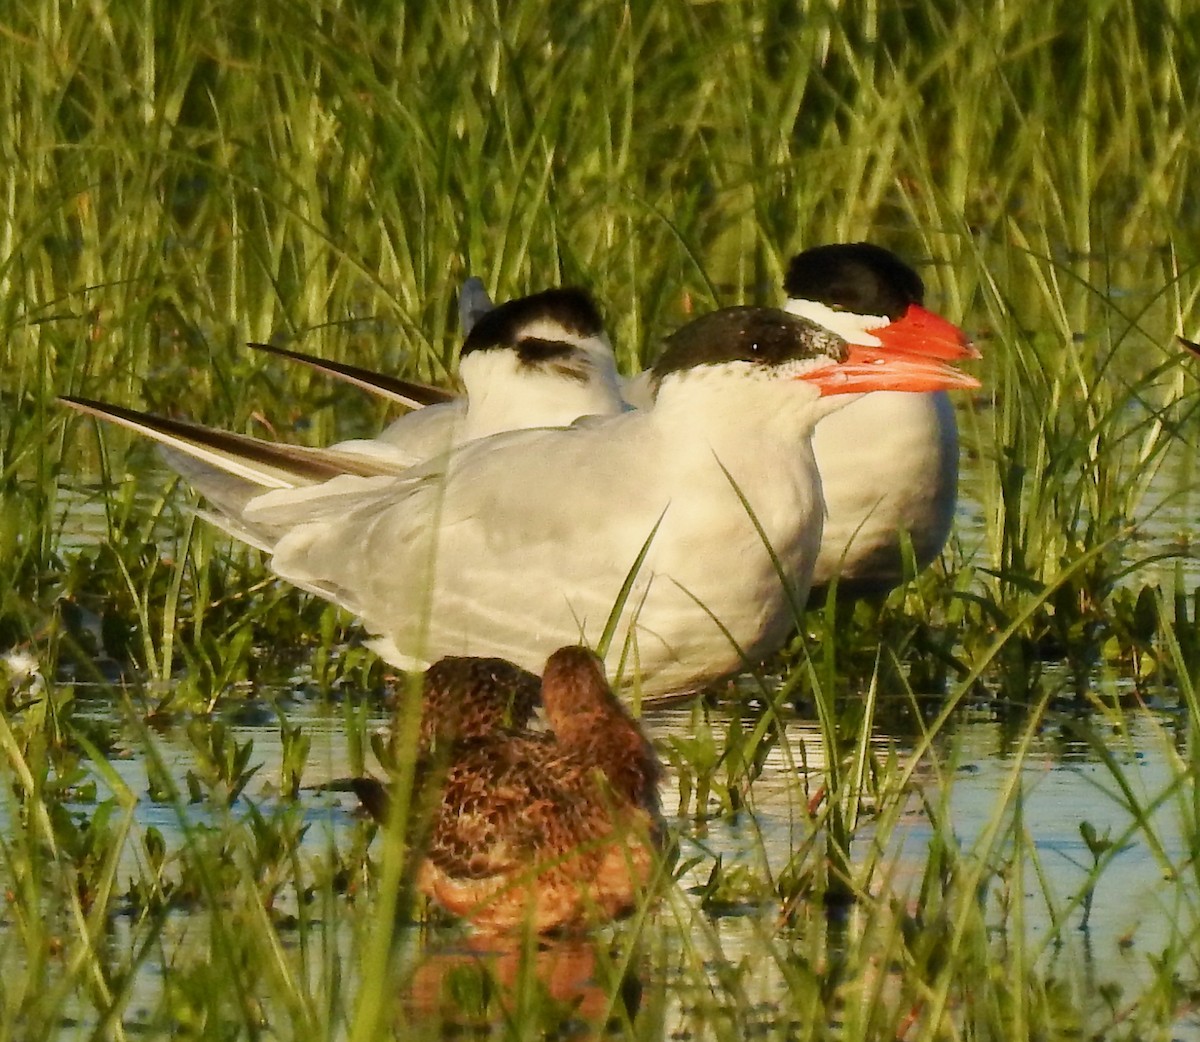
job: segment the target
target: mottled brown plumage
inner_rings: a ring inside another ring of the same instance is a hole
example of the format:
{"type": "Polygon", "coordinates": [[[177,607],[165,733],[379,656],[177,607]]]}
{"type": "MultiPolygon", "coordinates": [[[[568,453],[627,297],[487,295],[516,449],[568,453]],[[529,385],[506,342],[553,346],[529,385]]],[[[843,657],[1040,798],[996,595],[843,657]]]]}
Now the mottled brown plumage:
{"type": "MultiPolygon", "coordinates": [[[[579,927],[608,920],[629,910],[651,876],[664,833],[657,793],[660,766],[648,741],[609,688],[599,659],[584,648],[568,647],[557,650],[548,660],[540,688],[552,734],[505,725],[497,706],[514,706],[509,719],[525,723],[528,683],[488,684],[487,676],[511,677],[492,660],[445,659],[431,667],[423,704],[423,734],[437,736],[437,755],[428,757],[441,793],[431,799],[432,811],[416,885],[445,908],[489,933],[529,925],[537,931],[579,927]],[[437,720],[443,712],[456,722],[454,739],[437,720]],[[461,701],[446,705],[451,692],[461,701]]],[[[380,800],[363,800],[380,817],[380,800]]]]}
{"type": "Polygon", "coordinates": [[[422,713],[421,738],[422,748],[427,751],[438,740],[486,737],[506,728],[521,729],[526,727],[540,701],[541,679],[536,675],[501,658],[461,657],[445,657],[425,670],[421,697],[422,713]]]}

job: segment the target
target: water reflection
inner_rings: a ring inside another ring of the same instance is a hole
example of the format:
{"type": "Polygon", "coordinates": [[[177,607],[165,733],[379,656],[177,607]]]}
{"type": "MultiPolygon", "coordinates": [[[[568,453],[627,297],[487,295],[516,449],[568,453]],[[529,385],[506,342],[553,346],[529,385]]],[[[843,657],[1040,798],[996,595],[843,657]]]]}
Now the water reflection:
{"type": "Polygon", "coordinates": [[[512,940],[469,938],[451,942],[435,939],[421,952],[411,979],[399,996],[407,1019],[438,1035],[454,1036],[481,1031],[503,1022],[519,1023],[544,1034],[588,1038],[601,1036],[610,1025],[619,1030],[638,1018],[642,998],[641,961],[639,954],[606,949],[603,940],[579,939],[512,940]]]}

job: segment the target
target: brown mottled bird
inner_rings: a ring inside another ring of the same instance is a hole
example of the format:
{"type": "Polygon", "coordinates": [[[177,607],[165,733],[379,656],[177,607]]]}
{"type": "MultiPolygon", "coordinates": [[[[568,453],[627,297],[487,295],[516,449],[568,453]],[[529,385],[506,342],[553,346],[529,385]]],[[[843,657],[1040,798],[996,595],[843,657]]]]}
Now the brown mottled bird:
{"type": "MultiPolygon", "coordinates": [[[[536,677],[500,659],[443,658],[428,670],[422,700],[420,801],[431,813],[416,880],[419,889],[452,913],[467,919],[482,932],[501,932],[529,925],[538,932],[585,927],[627,913],[651,876],[665,834],[656,790],[661,768],[648,739],[609,688],[601,661],[586,648],[571,646],[553,652],[546,664],[540,690],[551,732],[526,731],[536,677]]],[[[388,804],[382,784],[362,778],[354,788],[374,817],[385,818],[388,804]]]]}
{"type": "Polygon", "coordinates": [[[466,656],[450,656],[439,660],[425,671],[422,690],[420,741],[423,749],[429,749],[438,741],[488,737],[506,729],[524,729],[531,719],[541,699],[542,680],[536,675],[504,659],[466,656]]]}

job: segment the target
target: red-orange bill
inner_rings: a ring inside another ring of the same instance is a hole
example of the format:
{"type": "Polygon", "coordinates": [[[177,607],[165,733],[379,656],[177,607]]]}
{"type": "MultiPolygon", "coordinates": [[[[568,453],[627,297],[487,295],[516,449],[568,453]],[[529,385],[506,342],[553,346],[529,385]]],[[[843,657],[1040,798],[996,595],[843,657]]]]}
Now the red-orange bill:
{"type": "Polygon", "coordinates": [[[948,360],[981,358],[980,353],[962,330],[949,321],[919,305],[911,304],[901,318],[872,332],[888,350],[917,354],[948,360]]]}
{"type": "Polygon", "coordinates": [[[982,386],[976,378],[927,353],[917,353],[851,345],[846,360],[804,373],[800,378],[817,385],[822,395],[871,392],[883,390],[925,392],[946,389],[974,389],[982,386]]]}

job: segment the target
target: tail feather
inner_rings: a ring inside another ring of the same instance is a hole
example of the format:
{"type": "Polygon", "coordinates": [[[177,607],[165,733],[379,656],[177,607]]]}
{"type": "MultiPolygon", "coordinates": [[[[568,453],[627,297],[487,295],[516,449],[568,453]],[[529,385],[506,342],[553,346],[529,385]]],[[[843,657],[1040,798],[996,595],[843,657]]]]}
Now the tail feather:
{"type": "Polygon", "coordinates": [[[250,482],[262,489],[291,487],[324,481],[342,474],[369,476],[398,472],[385,459],[356,453],[276,443],[183,421],[160,417],[81,397],[61,396],[58,401],[80,412],[117,424],[250,482]]]}
{"type": "Polygon", "coordinates": [[[219,514],[207,516],[230,535],[268,551],[281,534],[268,525],[249,523],[242,515],[249,501],[268,491],[320,485],[338,476],[371,477],[392,477],[404,472],[403,462],[382,456],[269,442],[249,436],[212,429],[198,424],[151,415],[89,399],[64,396],[59,401],[77,411],[124,427],[155,440],[168,464],[208,499],[219,514]]]}

